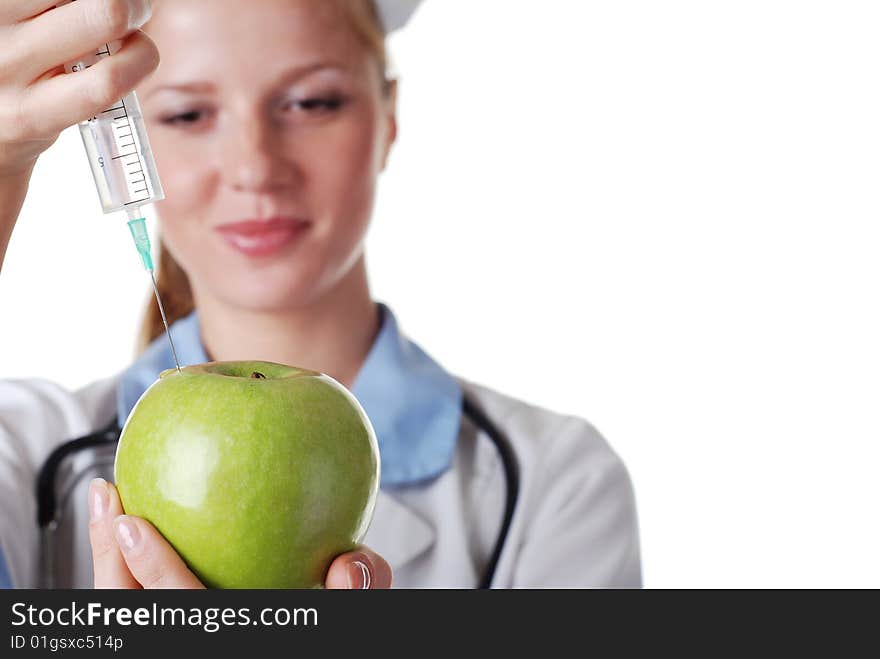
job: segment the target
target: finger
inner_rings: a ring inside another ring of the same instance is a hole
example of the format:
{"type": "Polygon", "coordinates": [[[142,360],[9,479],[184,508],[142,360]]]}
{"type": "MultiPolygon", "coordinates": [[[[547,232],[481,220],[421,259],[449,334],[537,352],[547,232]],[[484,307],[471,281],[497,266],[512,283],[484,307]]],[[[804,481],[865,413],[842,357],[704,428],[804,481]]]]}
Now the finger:
{"type": "Polygon", "coordinates": [[[141,587],[131,574],[124,560],[114,536],[113,520],[122,513],[122,507],[117,493],[114,487],[102,479],[96,479],[91,482],[89,489],[89,509],[90,513],[89,534],[92,552],[95,588],[137,589],[141,587]]]}
{"type": "Polygon", "coordinates": [[[104,45],[123,38],[143,25],[151,16],[150,0],[78,0],[55,9],[16,26],[9,38],[10,44],[4,55],[12,59],[7,64],[7,70],[15,70],[18,78],[26,84],[38,77],[47,70],[76,60],[102,49],[104,45]]]}
{"type": "Polygon", "coordinates": [[[390,589],[392,584],[392,570],[389,564],[380,556],[368,548],[363,546],[354,551],[340,555],[331,564],[325,582],[326,589],[390,589]]]}
{"type": "Polygon", "coordinates": [[[20,124],[19,131],[32,137],[56,134],[68,127],[104,111],[132,90],[158,66],[159,58],[157,49],[151,39],[141,32],[135,32],[126,39],[121,50],[84,71],[59,75],[39,82],[25,91],[21,101],[20,124]]]}
{"type": "Polygon", "coordinates": [[[149,522],[138,517],[122,515],[115,520],[116,538],[130,571],[144,589],[200,589],[205,588],[171,546],[149,522]]]}
{"type": "Polygon", "coordinates": [[[0,24],[9,24],[21,21],[38,15],[45,11],[54,7],[61,0],[4,0],[0,5],[0,24]]]}

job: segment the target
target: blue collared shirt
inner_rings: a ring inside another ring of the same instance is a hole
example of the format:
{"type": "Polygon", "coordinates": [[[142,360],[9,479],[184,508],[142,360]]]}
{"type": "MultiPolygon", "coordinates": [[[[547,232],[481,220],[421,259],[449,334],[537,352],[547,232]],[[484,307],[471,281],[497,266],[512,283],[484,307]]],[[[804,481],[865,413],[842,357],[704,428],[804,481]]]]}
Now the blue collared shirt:
{"type": "MultiPolygon", "coordinates": [[[[462,391],[458,382],[417,345],[401,333],[395,316],[387,306],[380,304],[382,323],[380,331],[352,387],[352,392],[362,405],[375,430],[381,455],[381,486],[399,486],[412,484],[438,476],[451,466],[460,428],[462,405],[462,391]]],[[[166,337],[162,336],[155,340],[122,376],[117,393],[117,415],[121,427],[137,401],[163,370],[174,368],[173,358],[166,337]]],[[[198,316],[195,312],[173,324],[171,330],[181,365],[207,363],[208,357],[201,340],[198,316]]]]}

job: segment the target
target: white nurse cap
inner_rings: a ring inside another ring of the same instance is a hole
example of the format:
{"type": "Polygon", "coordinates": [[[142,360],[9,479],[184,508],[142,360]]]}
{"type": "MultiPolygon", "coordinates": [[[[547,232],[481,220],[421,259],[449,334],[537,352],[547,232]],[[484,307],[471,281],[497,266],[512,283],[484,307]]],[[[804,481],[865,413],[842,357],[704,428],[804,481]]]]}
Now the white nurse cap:
{"type": "Polygon", "coordinates": [[[377,0],[377,6],[385,28],[386,34],[389,34],[405,26],[423,0],[377,0]]]}

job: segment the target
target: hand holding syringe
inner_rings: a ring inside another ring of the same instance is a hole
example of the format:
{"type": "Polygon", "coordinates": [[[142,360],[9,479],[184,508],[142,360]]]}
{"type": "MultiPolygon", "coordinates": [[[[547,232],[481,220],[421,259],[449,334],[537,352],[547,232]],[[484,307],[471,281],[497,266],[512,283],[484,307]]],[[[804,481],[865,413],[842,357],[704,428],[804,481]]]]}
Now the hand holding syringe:
{"type": "Polygon", "coordinates": [[[54,143],[62,131],[113,106],[158,66],[158,53],[152,41],[138,29],[150,16],[149,0],[80,0],[55,9],[60,0],[1,0],[0,5],[0,264],[27,192],[29,182],[38,157],[54,143]],[[75,75],[63,75],[65,65],[84,53],[101,51],[103,43],[120,44],[114,55],[75,75]]]}
{"type": "MultiPolygon", "coordinates": [[[[142,112],[136,94],[132,91],[95,115],[80,123],[79,127],[104,213],[126,212],[130,231],[145,268],[149,272],[176,366],[179,371],[180,366],[155,278],[151,244],[141,206],[164,199],[164,195],[147,135],[142,112]]],[[[85,71],[118,52],[120,46],[111,42],[100,46],[89,54],[65,65],[65,70],[69,74],[85,71]]],[[[56,0],[56,9],[79,0],[56,0]]]]}
{"type": "MultiPolygon", "coordinates": [[[[133,240],[150,275],[164,321],[165,316],[153,271],[150,243],[140,206],[164,198],[147,138],[140,107],[131,88],[157,67],[158,59],[154,44],[136,30],[150,18],[150,0],[2,0],[0,7],[0,260],[1,264],[37,157],[71,124],[78,121],[104,212],[127,211],[133,240]],[[69,75],[59,75],[62,67],[69,75]]],[[[172,342],[172,355],[180,368],[172,342]]]]}

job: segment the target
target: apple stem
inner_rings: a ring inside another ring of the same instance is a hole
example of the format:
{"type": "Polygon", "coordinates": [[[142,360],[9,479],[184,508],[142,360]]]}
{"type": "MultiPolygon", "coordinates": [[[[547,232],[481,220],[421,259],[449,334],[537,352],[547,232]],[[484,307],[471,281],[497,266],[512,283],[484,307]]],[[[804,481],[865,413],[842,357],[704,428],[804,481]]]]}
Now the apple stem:
{"type": "Polygon", "coordinates": [[[254,373],[253,371],[250,377],[253,379],[266,379],[266,377],[264,374],[255,371],[254,373]]]}

